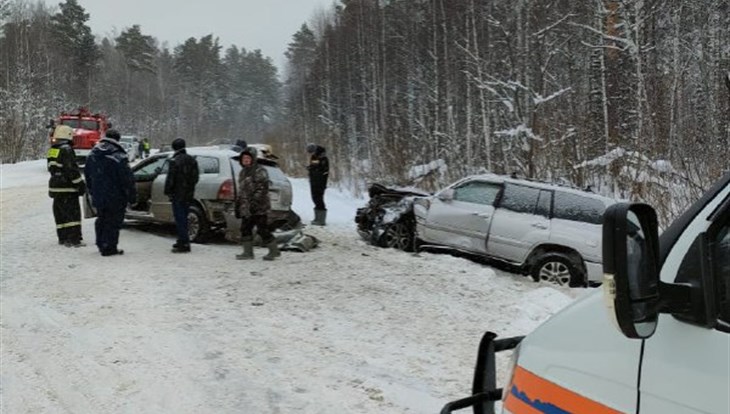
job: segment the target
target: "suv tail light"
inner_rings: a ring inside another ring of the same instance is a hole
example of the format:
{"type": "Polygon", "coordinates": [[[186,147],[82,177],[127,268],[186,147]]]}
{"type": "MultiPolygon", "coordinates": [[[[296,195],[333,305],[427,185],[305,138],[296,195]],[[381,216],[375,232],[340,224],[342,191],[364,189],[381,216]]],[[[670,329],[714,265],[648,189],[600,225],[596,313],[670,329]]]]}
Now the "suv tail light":
{"type": "Polygon", "coordinates": [[[222,200],[228,200],[233,201],[235,198],[235,192],[234,183],[232,179],[226,179],[219,188],[217,195],[217,199],[222,200]]]}

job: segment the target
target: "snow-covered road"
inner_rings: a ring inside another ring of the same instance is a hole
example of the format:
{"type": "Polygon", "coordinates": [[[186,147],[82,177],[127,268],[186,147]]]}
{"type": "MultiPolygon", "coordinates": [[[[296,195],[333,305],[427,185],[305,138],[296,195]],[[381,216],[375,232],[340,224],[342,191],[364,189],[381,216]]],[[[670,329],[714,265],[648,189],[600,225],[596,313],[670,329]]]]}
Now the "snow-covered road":
{"type": "MultiPolygon", "coordinates": [[[[527,279],[449,255],[411,254],[369,246],[358,238],[352,220],[360,201],[334,190],[328,191],[330,226],[306,230],[321,240],[321,246],[308,253],[285,252],[278,261],[235,261],[238,246],[220,241],[194,247],[190,255],[174,255],[169,252],[175,237],[134,228],[123,229],[120,240],[125,255],[102,258],[93,245],[93,222],[85,219],[83,227],[87,247],[74,249],[57,245],[42,162],[2,166],[0,241],[1,254],[0,307],[1,346],[0,411],[6,413],[436,413],[446,401],[469,394],[473,362],[481,334],[488,329],[504,335],[525,334],[582,292],[536,284],[527,279]]],[[[305,180],[294,180],[296,207],[306,222],[311,218],[310,208],[305,180]]]]}

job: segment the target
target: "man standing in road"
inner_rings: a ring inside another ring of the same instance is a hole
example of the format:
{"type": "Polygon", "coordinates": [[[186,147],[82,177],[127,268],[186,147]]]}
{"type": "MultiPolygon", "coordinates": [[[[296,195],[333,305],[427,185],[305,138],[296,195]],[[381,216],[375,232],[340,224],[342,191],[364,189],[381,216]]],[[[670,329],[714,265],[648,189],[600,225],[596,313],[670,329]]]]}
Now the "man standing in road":
{"type": "Polygon", "coordinates": [[[172,141],[172,147],[175,152],[169,161],[169,170],[165,184],[165,194],[171,199],[173,213],[176,225],[178,238],[172,249],[172,253],[186,253],[191,251],[188,230],[188,216],[190,205],[194,198],[195,187],[199,178],[198,164],[194,157],[188,155],[185,148],[186,144],[183,139],[179,138],[172,141]]]}
{"type": "Polygon", "coordinates": [[[128,163],[127,153],[119,143],[120,133],[112,128],[106,131],[106,137],[100,140],[92,150],[87,159],[84,171],[92,203],[97,212],[97,218],[95,223],[96,239],[96,244],[102,256],[122,255],[124,251],[117,248],[120,230],[123,223],[126,206],[136,201],[136,191],[134,178],[128,163]]]}
{"type": "Polygon", "coordinates": [[[326,225],[326,217],[327,211],[324,200],[324,195],[327,185],[329,170],[329,162],[326,153],[325,148],[315,144],[311,143],[307,145],[307,152],[311,155],[308,167],[309,175],[311,196],[314,204],[314,219],[310,224],[323,226],[326,225]]]}
{"type": "Polygon", "coordinates": [[[49,195],[53,200],[53,211],[58,239],[58,243],[70,247],[78,247],[86,245],[82,242],[81,219],[81,214],[78,197],[84,195],[86,186],[76,163],[76,157],[72,145],[73,133],[72,128],[66,125],[60,125],[55,128],[52,136],[53,144],[47,153],[47,168],[51,176],[49,180],[49,195]]]}

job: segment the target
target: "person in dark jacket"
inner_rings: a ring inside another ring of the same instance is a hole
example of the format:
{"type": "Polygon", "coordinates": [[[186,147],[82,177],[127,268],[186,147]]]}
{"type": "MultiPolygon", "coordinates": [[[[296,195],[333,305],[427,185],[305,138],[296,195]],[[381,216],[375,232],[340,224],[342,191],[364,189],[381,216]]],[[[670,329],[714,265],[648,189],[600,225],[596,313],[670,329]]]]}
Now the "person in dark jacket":
{"type": "Polygon", "coordinates": [[[100,140],[90,153],[87,159],[84,172],[92,204],[97,212],[97,218],[95,223],[96,239],[96,244],[102,256],[122,255],[124,251],[118,248],[119,232],[123,223],[126,206],[136,202],[136,190],[134,178],[128,163],[128,158],[125,150],[119,143],[120,133],[112,128],[106,131],[106,137],[100,140]]]}
{"type": "Polygon", "coordinates": [[[165,183],[165,193],[170,199],[172,203],[172,208],[177,230],[178,238],[172,249],[172,253],[186,253],[191,251],[188,230],[188,215],[190,206],[194,198],[195,187],[199,178],[198,164],[194,157],[188,155],[185,148],[186,144],[183,139],[179,138],[172,141],[172,147],[175,152],[169,161],[169,171],[165,183]]]}
{"type": "Polygon", "coordinates": [[[234,158],[240,162],[242,168],[238,178],[238,193],[235,208],[235,216],[241,219],[241,241],[244,253],[236,255],[236,259],[245,260],[254,258],[253,247],[253,229],[255,226],[264,246],[269,248],[268,254],[263,257],[264,260],[273,260],[280,255],[277,243],[268,226],[268,215],[271,208],[269,196],[269,178],[266,169],[257,163],[257,152],[255,148],[247,147],[234,158]]]}
{"type": "Polygon", "coordinates": [[[71,127],[64,125],[59,125],[54,130],[52,137],[54,142],[47,154],[47,168],[51,176],[49,180],[49,195],[53,200],[53,211],[56,228],[58,243],[70,247],[80,247],[86,245],[82,242],[81,213],[78,197],[84,195],[86,186],[76,162],[76,156],[72,146],[73,132],[71,127]]]}
{"type": "Polygon", "coordinates": [[[137,149],[139,156],[140,159],[144,159],[145,157],[145,152],[144,141],[141,139],[139,139],[137,143],[137,149]]]}
{"type": "Polygon", "coordinates": [[[324,147],[311,143],[307,145],[307,151],[310,155],[309,165],[307,167],[309,174],[311,196],[314,204],[314,219],[310,224],[323,226],[326,225],[326,217],[327,211],[324,200],[324,195],[327,185],[329,170],[329,161],[324,147]]]}

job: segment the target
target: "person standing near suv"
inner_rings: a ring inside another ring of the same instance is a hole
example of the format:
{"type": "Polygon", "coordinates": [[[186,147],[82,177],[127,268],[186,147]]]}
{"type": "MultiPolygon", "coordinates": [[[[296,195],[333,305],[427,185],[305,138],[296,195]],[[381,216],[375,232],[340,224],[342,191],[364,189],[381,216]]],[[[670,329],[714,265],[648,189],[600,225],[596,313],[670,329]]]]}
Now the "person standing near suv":
{"type": "Polygon", "coordinates": [[[326,215],[327,211],[324,200],[324,195],[327,185],[329,170],[329,161],[324,147],[311,143],[307,145],[307,151],[310,155],[309,165],[307,167],[309,174],[311,196],[314,204],[314,220],[310,223],[315,225],[326,226],[326,215]]]}
{"type": "Polygon", "coordinates": [[[70,247],[78,247],[85,246],[82,242],[81,221],[81,214],[78,197],[84,195],[86,186],[76,163],[76,157],[72,146],[73,132],[72,128],[66,125],[60,125],[54,129],[52,138],[54,143],[49,150],[47,156],[47,168],[51,176],[49,180],[49,195],[53,200],[53,211],[58,239],[58,243],[70,247]]]}
{"type": "Polygon", "coordinates": [[[199,178],[199,171],[197,162],[194,157],[188,155],[185,149],[186,145],[184,139],[179,138],[172,141],[172,147],[175,152],[169,161],[169,169],[165,183],[165,194],[170,198],[178,236],[177,242],[173,246],[172,253],[186,253],[191,251],[188,229],[188,216],[190,205],[194,199],[195,187],[199,178]]]}
{"type": "Polygon", "coordinates": [[[100,140],[90,153],[87,159],[84,172],[92,203],[97,212],[97,218],[95,223],[96,239],[96,244],[102,256],[122,255],[124,251],[117,248],[120,230],[123,223],[126,206],[136,202],[136,190],[134,178],[128,163],[128,155],[119,142],[121,137],[118,131],[109,128],[106,133],[106,137],[100,140]]]}
{"type": "Polygon", "coordinates": [[[269,197],[269,177],[266,169],[257,162],[257,152],[255,148],[245,147],[238,156],[232,157],[238,160],[242,167],[238,179],[238,194],[235,205],[235,217],[241,219],[241,242],[243,249],[243,253],[235,256],[239,260],[248,260],[254,258],[253,247],[253,229],[255,225],[263,244],[269,248],[269,253],[262,258],[266,260],[273,260],[280,255],[277,243],[268,226],[268,215],[271,209],[271,205],[269,197]]]}

